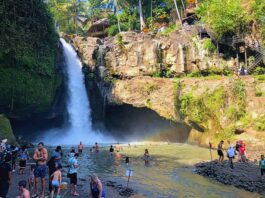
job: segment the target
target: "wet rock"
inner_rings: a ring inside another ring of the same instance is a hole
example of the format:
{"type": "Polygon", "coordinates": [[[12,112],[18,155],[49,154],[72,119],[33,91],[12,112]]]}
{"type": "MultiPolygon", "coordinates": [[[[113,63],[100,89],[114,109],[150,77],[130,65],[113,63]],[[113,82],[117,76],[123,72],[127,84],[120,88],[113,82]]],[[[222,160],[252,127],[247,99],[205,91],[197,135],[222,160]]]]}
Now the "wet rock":
{"type": "Polygon", "coordinates": [[[125,188],[123,189],[118,193],[122,196],[129,197],[133,195],[134,195],[134,193],[133,189],[129,188],[125,188]]]}
{"type": "Polygon", "coordinates": [[[227,161],[222,162],[222,163],[217,161],[213,161],[211,162],[206,162],[200,163],[195,165],[196,169],[195,169],[197,174],[213,179],[221,183],[228,185],[232,185],[238,188],[241,188],[251,192],[265,193],[265,185],[264,181],[260,179],[260,171],[258,165],[254,163],[250,162],[243,163],[237,162],[234,163],[234,169],[231,169],[227,161]]]}

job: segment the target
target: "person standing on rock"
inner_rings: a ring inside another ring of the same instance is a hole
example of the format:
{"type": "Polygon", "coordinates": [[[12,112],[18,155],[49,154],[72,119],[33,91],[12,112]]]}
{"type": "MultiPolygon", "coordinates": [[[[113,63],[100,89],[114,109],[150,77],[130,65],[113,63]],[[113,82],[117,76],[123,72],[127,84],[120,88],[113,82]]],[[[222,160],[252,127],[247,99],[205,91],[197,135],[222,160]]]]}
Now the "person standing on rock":
{"type": "Polygon", "coordinates": [[[27,162],[28,157],[29,159],[28,155],[28,151],[26,147],[27,146],[24,146],[20,149],[19,154],[20,158],[19,165],[19,172],[20,174],[24,174],[26,168],[27,162]]]}
{"type": "Polygon", "coordinates": [[[218,145],[217,153],[219,157],[219,161],[223,161],[224,157],[223,150],[223,145],[224,141],[222,139],[218,145]]]}
{"type": "Polygon", "coordinates": [[[234,167],[233,162],[233,160],[235,156],[235,151],[233,147],[234,146],[229,146],[229,147],[227,151],[227,156],[229,159],[229,164],[231,169],[235,168],[234,167]]]}
{"type": "Polygon", "coordinates": [[[69,163],[69,167],[68,176],[70,179],[70,187],[71,195],[75,196],[79,196],[79,194],[77,192],[77,187],[76,189],[77,183],[77,170],[79,166],[78,163],[77,158],[80,156],[78,155],[80,154],[76,153],[75,152],[74,157],[71,157],[68,162],[69,163]]]}
{"type": "Polygon", "coordinates": [[[261,158],[259,162],[259,167],[261,171],[261,178],[262,178],[265,172],[265,162],[264,155],[261,155],[261,158]]]}
{"type": "Polygon", "coordinates": [[[47,168],[46,162],[47,162],[48,157],[48,153],[46,148],[44,148],[44,144],[45,143],[41,142],[38,144],[38,148],[35,151],[33,157],[33,158],[36,162],[36,166],[34,170],[35,182],[35,194],[39,193],[38,192],[38,178],[42,179],[41,180],[41,184],[42,192],[41,198],[44,198],[45,186],[45,179],[47,168]]]}

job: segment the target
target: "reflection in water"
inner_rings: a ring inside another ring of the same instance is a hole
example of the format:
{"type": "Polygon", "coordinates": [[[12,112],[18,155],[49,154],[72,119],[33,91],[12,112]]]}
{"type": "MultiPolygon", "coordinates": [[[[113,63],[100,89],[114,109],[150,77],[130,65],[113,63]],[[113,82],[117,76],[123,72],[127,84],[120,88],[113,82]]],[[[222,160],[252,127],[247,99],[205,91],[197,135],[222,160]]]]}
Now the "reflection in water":
{"type": "Polygon", "coordinates": [[[164,144],[166,145],[141,146],[126,148],[119,153],[115,153],[115,155],[111,156],[106,148],[98,153],[90,153],[87,148],[80,160],[81,164],[79,178],[87,178],[92,173],[96,173],[105,181],[109,180],[114,181],[125,186],[127,181],[127,177],[125,177],[126,168],[125,159],[126,155],[130,157],[130,166],[134,171],[133,176],[130,181],[129,186],[145,197],[153,197],[157,198],[168,197],[192,197],[201,198],[212,197],[216,198],[223,197],[232,197],[253,198],[260,197],[260,195],[254,193],[250,193],[230,186],[226,186],[203,177],[192,173],[192,164],[205,160],[210,160],[209,151],[206,149],[184,144],[174,144],[170,145],[164,144]],[[148,148],[151,156],[150,167],[144,167],[143,153],[145,148],[148,148]]]}

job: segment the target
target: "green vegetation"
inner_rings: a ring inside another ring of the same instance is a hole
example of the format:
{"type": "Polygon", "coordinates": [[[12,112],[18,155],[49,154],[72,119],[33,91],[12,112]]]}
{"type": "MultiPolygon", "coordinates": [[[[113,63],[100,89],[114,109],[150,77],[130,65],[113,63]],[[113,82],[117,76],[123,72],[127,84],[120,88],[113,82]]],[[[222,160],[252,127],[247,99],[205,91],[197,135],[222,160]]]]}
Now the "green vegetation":
{"type": "Polygon", "coordinates": [[[0,116],[0,137],[1,141],[3,139],[7,139],[8,141],[8,143],[12,144],[16,144],[16,139],[14,135],[9,121],[5,116],[1,115],[0,116]]]}
{"type": "Polygon", "coordinates": [[[240,33],[242,29],[244,29],[247,25],[247,12],[242,6],[242,0],[211,0],[207,1],[203,1],[203,3],[199,6],[197,10],[197,14],[201,19],[204,22],[212,29],[216,37],[216,38],[221,39],[224,35],[233,34],[231,35],[240,33]]]}
{"type": "Polygon", "coordinates": [[[263,74],[264,75],[259,75],[255,76],[255,79],[259,81],[265,81],[265,75],[263,74]]]}
{"type": "Polygon", "coordinates": [[[260,66],[259,66],[255,68],[254,72],[251,73],[254,75],[261,75],[265,74],[265,68],[260,66]]]}
{"type": "Polygon", "coordinates": [[[254,120],[255,128],[257,131],[265,131],[265,115],[261,115],[263,116],[260,116],[254,120]]]}
{"type": "Polygon", "coordinates": [[[55,68],[56,56],[57,50],[58,36],[55,31],[53,21],[42,0],[28,1],[24,0],[18,1],[14,1],[10,0],[0,5],[0,15],[2,20],[0,22],[1,29],[0,44],[0,88],[1,92],[0,101],[0,111],[8,115],[21,115],[44,112],[50,107],[53,101],[56,89],[61,82],[56,75],[55,68]]]}
{"type": "Polygon", "coordinates": [[[153,91],[157,90],[160,88],[158,86],[153,84],[147,83],[144,88],[146,92],[150,95],[153,91]]]}
{"type": "Polygon", "coordinates": [[[265,11],[264,13],[265,7],[265,1],[263,0],[255,0],[253,1],[252,2],[252,13],[253,21],[257,22],[257,30],[258,30],[260,34],[263,39],[263,43],[264,41],[265,43],[265,11]]]}
{"type": "Polygon", "coordinates": [[[177,27],[176,24],[172,24],[170,25],[166,28],[165,29],[165,30],[160,33],[161,35],[166,36],[167,36],[172,32],[179,29],[181,27],[177,27]]]}
{"type": "Polygon", "coordinates": [[[228,139],[233,137],[236,128],[234,123],[242,119],[247,119],[245,112],[245,107],[240,106],[245,99],[242,95],[237,92],[239,91],[244,93],[243,87],[240,81],[236,81],[232,92],[237,97],[233,99],[232,104],[230,104],[227,110],[223,112],[228,102],[228,94],[223,86],[220,87],[211,92],[209,91],[204,92],[204,94],[199,96],[194,96],[191,92],[183,95],[179,98],[180,104],[180,112],[182,119],[186,119],[190,122],[196,123],[207,131],[216,132],[216,139],[228,139]],[[220,121],[224,114],[225,114],[229,121],[229,123],[224,127],[220,126],[220,121]]]}
{"type": "Polygon", "coordinates": [[[213,43],[211,39],[207,38],[208,39],[204,39],[203,42],[203,49],[206,50],[210,53],[214,53],[216,51],[216,47],[213,43]]]}

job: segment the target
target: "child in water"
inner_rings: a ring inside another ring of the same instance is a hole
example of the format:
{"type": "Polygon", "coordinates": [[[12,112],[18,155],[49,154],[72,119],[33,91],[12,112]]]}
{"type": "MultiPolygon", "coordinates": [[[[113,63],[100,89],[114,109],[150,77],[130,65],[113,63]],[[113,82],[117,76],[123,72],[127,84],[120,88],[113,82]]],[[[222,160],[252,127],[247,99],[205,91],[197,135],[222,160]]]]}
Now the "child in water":
{"type": "Polygon", "coordinates": [[[149,166],[149,159],[150,157],[148,149],[145,149],[144,157],[145,165],[145,166],[149,166]]]}
{"type": "Polygon", "coordinates": [[[51,175],[52,181],[52,185],[51,198],[55,197],[54,196],[54,194],[57,190],[57,194],[56,198],[60,198],[60,185],[62,181],[62,177],[61,170],[62,166],[60,165],[59,164],[57,168],[56,166],[56,171],[51,175]]]}

